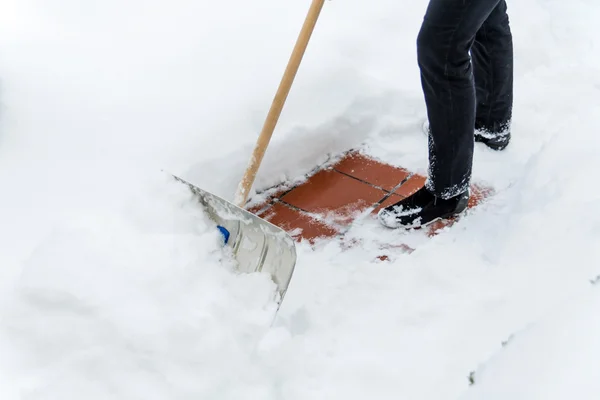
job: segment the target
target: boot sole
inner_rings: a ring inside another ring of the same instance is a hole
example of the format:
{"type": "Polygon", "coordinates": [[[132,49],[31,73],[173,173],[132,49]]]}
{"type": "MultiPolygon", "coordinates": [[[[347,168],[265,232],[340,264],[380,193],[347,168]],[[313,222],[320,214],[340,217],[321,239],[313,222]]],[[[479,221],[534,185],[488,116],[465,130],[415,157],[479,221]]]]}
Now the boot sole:
{"type": "Polygon", "coordinates": [[[459,218],[465,214],[468,208],[466,208],[458,212],[455,212],[438,217],[424,224],[416,225],[404,225],[398,224],[400,225],[391,226],[385,223],[381,216],[377,216],[381,225],[389,229],[397,229],[412,230],[426,228],[438,221],[454,219],[459,218]]]}

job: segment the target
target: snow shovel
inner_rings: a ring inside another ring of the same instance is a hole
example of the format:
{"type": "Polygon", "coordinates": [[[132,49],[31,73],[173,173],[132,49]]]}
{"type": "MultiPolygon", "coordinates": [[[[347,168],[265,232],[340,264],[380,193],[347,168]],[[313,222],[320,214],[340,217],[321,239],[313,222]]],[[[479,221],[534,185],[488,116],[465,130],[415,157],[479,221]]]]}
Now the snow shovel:
{"type": "Polygon", "coordinates": [[[209,215],[216,223],[223,236],[225,244],[231,248],[240,272],[266,272],[270,274],[278,289],[280,305],[288,288],[296,263],[295,241],[282,229],[243,209],[259,168],[288,95],[325,0],[313,0],[264,124],[244,175],[238,186],[233,203],[199,188],[180,178],[174,177],[187,185],[197,195],[209,215]]]}

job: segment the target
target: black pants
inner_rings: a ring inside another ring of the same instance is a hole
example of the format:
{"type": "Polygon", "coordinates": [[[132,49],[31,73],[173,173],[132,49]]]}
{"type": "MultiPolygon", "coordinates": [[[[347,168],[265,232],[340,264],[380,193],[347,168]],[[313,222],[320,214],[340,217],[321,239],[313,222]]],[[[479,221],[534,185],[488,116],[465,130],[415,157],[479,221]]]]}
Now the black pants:
{"type": "Polygon", "coordinates": [[[461,193],[470,185],[474,145],[474,134],[476,130],[488,137],[496,135],[510,135],[513,95],[513,46],[505,0],[430,0],[417,41],[418,60],[430,127],[429,142],[429,174],[426,187],[437,196],[446,199],[461,193]]]}

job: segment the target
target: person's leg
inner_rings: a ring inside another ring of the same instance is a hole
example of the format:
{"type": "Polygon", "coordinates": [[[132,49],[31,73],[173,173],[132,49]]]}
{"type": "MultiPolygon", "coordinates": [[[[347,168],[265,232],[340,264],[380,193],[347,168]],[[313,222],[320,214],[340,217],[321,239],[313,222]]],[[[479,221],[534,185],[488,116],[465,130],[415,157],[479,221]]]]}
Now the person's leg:
{"type": "Polygon", "coordinates": [[[469,52],[475,40],[476,34],[501,0],[431,0],[428,7],[417,41],[418,58],[429,123],[429,174],[426,186],[435,195],[443,199],[448,199],[464,192],[468,187],[470,181],[474,142],[474,132],[476,109],[476,96],[472,64],[469,52]]]}
{"type": "Polygon", "coordinates": [[[466,208],[468,202],[474,143],[474,131],[476,111],[476,97],[472,65],[469,53],[478,31],[501,0],[430,0],[417,41],[418,61],[429,122],[429,172],[425,187],[410,197],[380,211],[379,216],[384,225],[394,227],[402,225],[419,226],[440,218],[446,218],[461,212],[466,208]]]}
{"type": "Polygon", "coordinates": [[[471,52],[476,89],[477,103],[475,125],[475,140],[486,144],[493,149],[502,150],[508,145],[511,136],[510,125],[512,116],[513,96],[513,45],[506,2],[505,0],[501,0],[484,23],[476,35],[471,52]]]}

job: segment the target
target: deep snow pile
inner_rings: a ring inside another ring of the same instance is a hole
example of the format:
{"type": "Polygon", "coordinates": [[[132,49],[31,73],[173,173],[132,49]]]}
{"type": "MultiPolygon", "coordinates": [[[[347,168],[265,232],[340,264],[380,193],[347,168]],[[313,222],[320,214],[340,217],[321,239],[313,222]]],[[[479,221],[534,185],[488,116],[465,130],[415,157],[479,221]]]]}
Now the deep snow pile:
{"type": "MultiPolygon", "coordinates": [[[[273,324],[273,284],[263,275],[234,275],[229,259],[220,251],[219,237],[183,187],[168,179],[160,170],[178,172],[202,187],[231,199],[308,7],[308,2],[281,3],[274,0],[220,3],[204,1],[79,3],[73,1],[9,0],[0,16],[0,103],[0,244],[0,388],[4,398],[61,399],[181,399],[185,398],[244,399],[457,398],[469,390],[468,374],[503,349],[502,342],[584,289],[600,272],[600,218],[593,212],[600,203],[600,192],[589,180],[600,167],[600,138],[597,133],[600,42],[593,22],[600,16],[600,5],[583,0],[570,2],[525,0],[509,4],[515,39],[516,69],[514,139],[508,150],[498,154],[477,146],[474,178],[493,186],[498,193],[452,229],[429,241],[418,234],[386,231],[369,219],[357,225],[350,234],[363,239],[363,245],[347,250],[335,243],[322,243],[314,249],[300,244],[297,270],[281,310],[273,324]],[[380,243],[417,245],[413,254],[391,253],[392,262],[377,262],[380,243]]],[[[426,141],[419,128],[425,116],[413,45],[427,1],[408,3],[386,0],[371,4],[352,0],[327,3],[257,181],[257,189],[299,176],[330,155],[361,144],[373,156],[423,172],[426,167],[426,141]]],[[[493,368],[482,379],[492,381],[493,368]]]]}
{"type": "MultiPolygon", "coordinates": [[[[36,398],[152,398],[181,398],[203,390],[214,390],[211,386],[229,385],[230,374],[252,368],[251,357],[238,358],[235,366],[228,364],[231,357],[252,353],[252,344],[272,321],[275,305],[273,301],[274,285],[267,275],[234,275],[232,261],[221,250],[221,235],[208,223],[204,214],[190,199],[187,189],[163,182],[160,189],[146,194],[155,197],[150,208],[129,209],[122,213],[104,213],[100,211],[67,221],[49,235],[23,266],[14,303],[9,303],[10,309],[4,320],[3,362],[12,366],[12,373],[26,367],[28,379],[23,386],[36,398]]],[[[252,386],[242,389],[253,395],[252,386]]],[[[135,207],[143,206],[144,201],[136,201],[135,207]]],[[[260,386],[254,394],[260,395],[260,386]]]]}

